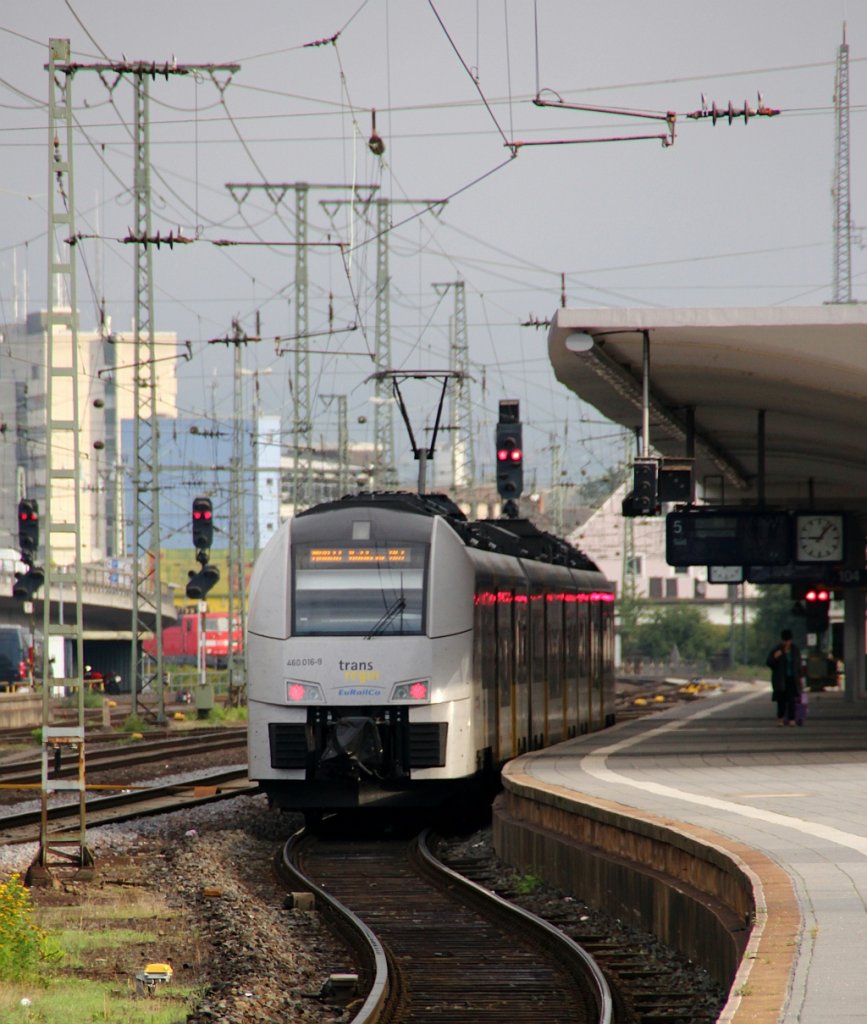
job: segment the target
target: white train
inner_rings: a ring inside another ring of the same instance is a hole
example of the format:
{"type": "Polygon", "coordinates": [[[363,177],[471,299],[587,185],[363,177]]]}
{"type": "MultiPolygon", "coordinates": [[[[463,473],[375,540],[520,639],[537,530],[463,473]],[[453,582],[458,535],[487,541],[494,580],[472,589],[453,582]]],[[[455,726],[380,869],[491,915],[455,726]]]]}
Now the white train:
{"type": "Polygon", "coordinates": [[[252,575],[247,629],[249,772],[278,807],[309,811],[376,806],[429,806],[449,798],[457,786],[491,779],[508,758],[613,723],[613,587],[581,552],[519,518],[469,522],[447,497],[398,492],[357,495],[314,507],[284,524],[260,555],[252,575]]]}

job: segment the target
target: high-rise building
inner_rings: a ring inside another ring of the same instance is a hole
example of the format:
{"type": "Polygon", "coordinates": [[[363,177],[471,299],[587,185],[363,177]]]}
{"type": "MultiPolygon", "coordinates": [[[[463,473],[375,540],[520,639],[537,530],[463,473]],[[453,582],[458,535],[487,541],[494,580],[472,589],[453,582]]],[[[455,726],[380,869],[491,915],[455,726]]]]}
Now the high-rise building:
{"type": "MultiPolygon", "coordinates": [[[[104,332],[78,330],[80,465],[73,467],[73,453],[53,449],[53,467],[77,472],[81,486],[81,557],[84,564],[122,555],[122,490],[120,474],[120,422],[134,415],[135,348],[132,332],[113,333],[109,328],[104,332]]],[[[25,494],[44,504],[46,481],[47,407],[47,345],[70,347],[72,338],[70,330],[56,327],[50,340],[45,326],[46,314],[40,311],[0,327],[0,466],[0,546],[14,547],[17,500],[25,494]]],[[[156,406],[161,416],[175,416],[177,386],[174,371],[161,374],[156,406]]],[[[73,521],[73,495],[71,486],[68,497],[59,487],[52,494],[52,516],[59,520],[73,521]]],[[[65,421],[72,417],[70,390],[59,390],[52,397],[52,418],[65,421]]],[[[74,540],[70,534],[67,547],[56,541],[51,556],[58,566],[74,561],[74,540]]],[[[175,332],[157,332],[155,342],[164,349],[177,343],[175,332]]]]}

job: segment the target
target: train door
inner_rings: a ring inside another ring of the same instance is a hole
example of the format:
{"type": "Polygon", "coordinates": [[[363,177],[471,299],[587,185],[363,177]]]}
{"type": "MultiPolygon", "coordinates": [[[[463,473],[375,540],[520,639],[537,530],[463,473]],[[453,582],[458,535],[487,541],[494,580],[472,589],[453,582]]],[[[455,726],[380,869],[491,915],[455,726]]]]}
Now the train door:
{"type": "Polygon", "coordinates": [[[516,752],[515,744],[514,699],[514,633],[512,620],[514,603],[514,593],[510,590],[500,589],[497,593],[496,616],[497,672],[497,719],[498,731],[497,759],[501,761],[513,757],[516,752]]]}
{"type": "Polygon", "coordinates": [[[546,604],[543,594],[536,588],[530,595],[529,611],[530,621],[530,735],[532,749],[540,749],[546,745],[547,698],[546,675],[546,604]]]}
{"type": "Polygon", "coordinates": [[[547,691],[545,744],[560,742],[564,737],[564,707],[562,682],[563,634],[563,594],[559,592],[546,594],[546,645],[547,649],[546,662],[547,691]]]}
{"type": "Polygon", "coordinates": [[[602,620],[602,604],[596,599],[589,604],[590,620],[589,631],[590,647],[589,651],[591,694],[591,703],[590,726],[591,730],[600,729],[604,724],[603,689],[603,658],[604,650],[602,620]]]}
{"type": "Polygon", "coordinates": [[[513,646],[515,674],[515,683],[513,692],[514,732],[517,753],[527,752],[530,745],[530,706],[529,683],[530,676],[529,609],[528,593],[515,592],[512,606],[513,646]]]}
{"type": "MultiPolygon", "coordinates": [[[[482,762],[491,762],[496,746],[496,594],[483,585],[478,587],[475,596],[474,621],[474,692],[476,696],[474,711],[479,727],[476,737],[477,749],[482,762]]],[[[490,766],[481,762],[478,767],[482,768],[490,766]]]]}
{"type": "Polygon", "coordinates": [[[578,734],[580,718],[578,677],[579,673],[578,640],[578,605],[575,594],[567,594],[564,606],[564,661],[563,666],[564,724],[567,739],[578,734]]]}
{"type": "Polygon", "coordinates": [[[602,654],[603,670],[603,705],[602,709],[603,725],[608,726],[614,724],[615,718],[615,694],[614,649],[615,644],[614,605],[612,600],[601,605],[601,614],[603,625],[603,650],[602,654]]]}
{"type": "Polygon", "coordinates": [[[590,605],[584,594],[584,601],[579,601],[577,615],[577,645],[579,733],[583,734],[589,731],[592,714],[591,699],[590,670],[590,605]]]}

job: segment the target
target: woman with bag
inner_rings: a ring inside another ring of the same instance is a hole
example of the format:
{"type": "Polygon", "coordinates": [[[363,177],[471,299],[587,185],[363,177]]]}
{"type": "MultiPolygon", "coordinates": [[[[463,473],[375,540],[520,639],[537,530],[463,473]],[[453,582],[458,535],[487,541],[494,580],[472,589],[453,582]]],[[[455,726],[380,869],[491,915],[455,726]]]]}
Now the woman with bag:
{"type": "Polygon", "coordinates": [[[796,709],[799,705],[802,693],[801,676],[801,662],[800,649],[792,642],[792,632],[785,628],[781,633],[781,642],[771,650],[766,663],[771,670],[772,699],[777,705],[777,726],[791,725],[796,725],[796,709]]]}

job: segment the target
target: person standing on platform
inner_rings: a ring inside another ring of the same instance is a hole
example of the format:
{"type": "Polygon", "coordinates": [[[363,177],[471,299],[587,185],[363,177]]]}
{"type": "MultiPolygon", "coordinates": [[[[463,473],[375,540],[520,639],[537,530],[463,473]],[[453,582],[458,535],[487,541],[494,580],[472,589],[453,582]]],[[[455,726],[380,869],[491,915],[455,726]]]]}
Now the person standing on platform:
{"type": "Polygon", "coordinates": [[[791,630],[785,629],[781,632],[781,642],[772,649],[766,662],[771,671],[772,700],[777,703],[777,726],[791,725],[796,725],[796,706],[800,699],[801,689],[800,677],[801,671],[801,658],[799,648],[793,643],[791,630]]]}

